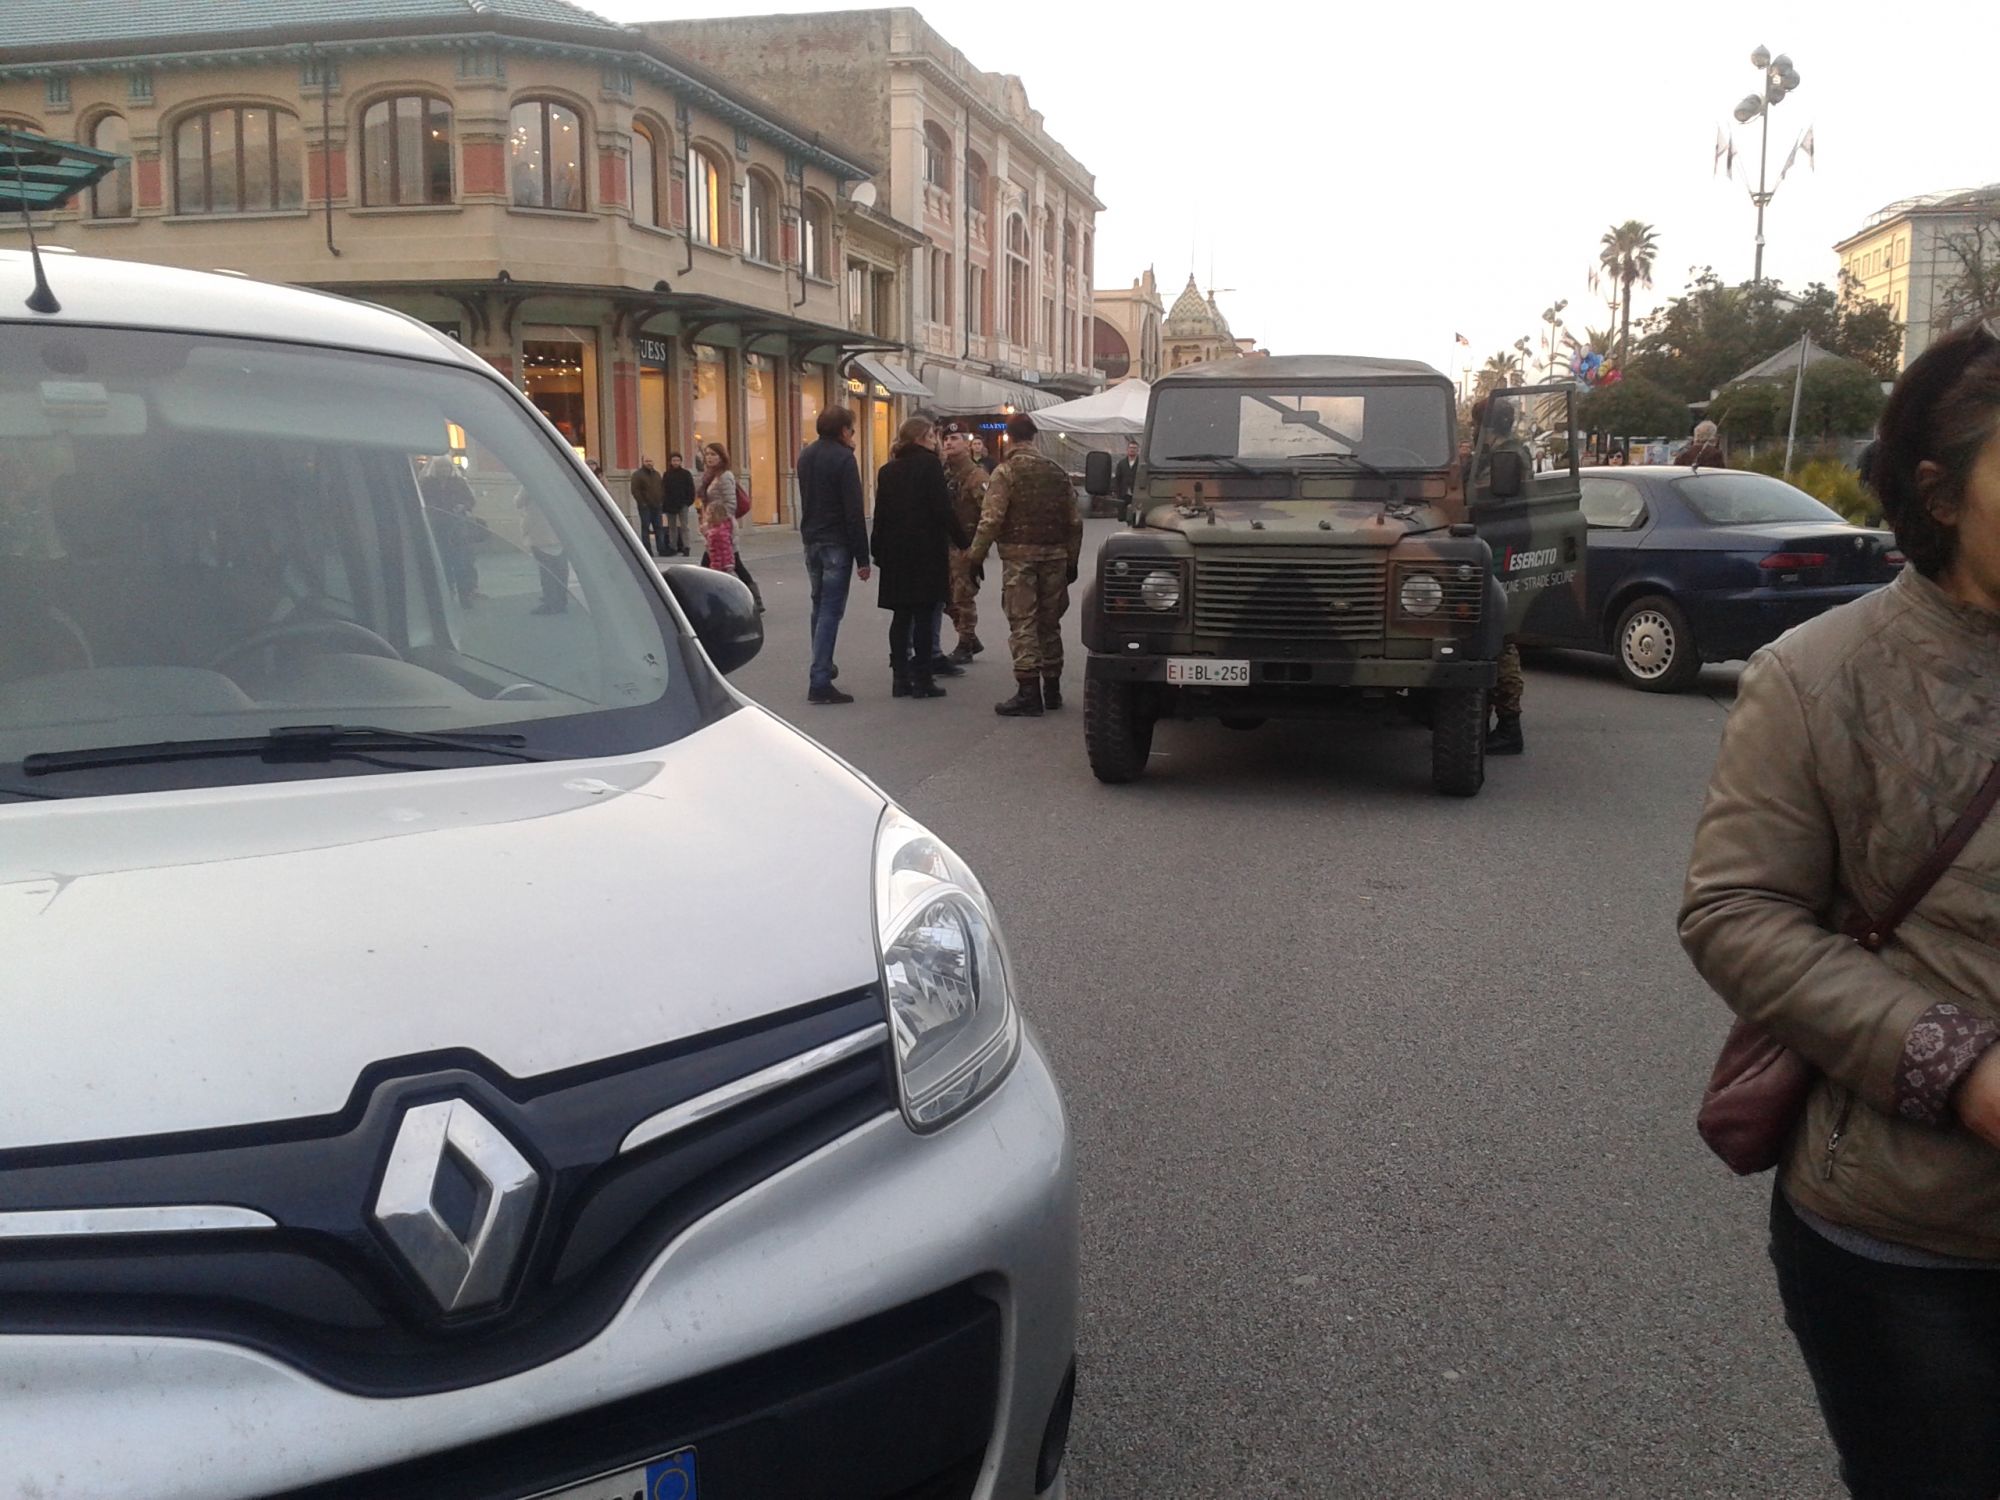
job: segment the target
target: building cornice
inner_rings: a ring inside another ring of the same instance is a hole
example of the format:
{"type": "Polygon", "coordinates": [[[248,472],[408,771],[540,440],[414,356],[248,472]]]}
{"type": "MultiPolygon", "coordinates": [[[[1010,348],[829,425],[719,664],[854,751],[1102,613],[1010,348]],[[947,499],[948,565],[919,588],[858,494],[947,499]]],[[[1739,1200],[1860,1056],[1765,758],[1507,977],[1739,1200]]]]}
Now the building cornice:
{"type": "Polygon", "coordinates": [[[749,106],[679,64],[642,49],[635,34],[629,47],[615,47],[565,38],[486,30],[318,38],[303,36],[239,46],[195,47],[165,52],[133,51],[129,42],[120,49],[0,63],[0,81],[93,73],[207,69],[316,58],[408,55],[440,49],[455,51],[496,50],[510,55],[562,59],[618,68],[662,85],[675,96],[845,181],[872,178],[879,168],[853,154],[832,149],[806,133],[749,106]]]}
{"type": "Polygon", "coordinates": [[[1094,188],[1085,184],[1080,176],[1088,170],[1056,142],[1038,140],[1034,133],[974,91],[940,59],[925,51],[915,50],[890,53],[891,64],[917,67],[943,86],[980,123],[1024,144],[1026,151],[1049,168],[1073,195],[1084,200],[1094,211],[1103,212],[1106,206],[1095,196],[1094,188]]]}

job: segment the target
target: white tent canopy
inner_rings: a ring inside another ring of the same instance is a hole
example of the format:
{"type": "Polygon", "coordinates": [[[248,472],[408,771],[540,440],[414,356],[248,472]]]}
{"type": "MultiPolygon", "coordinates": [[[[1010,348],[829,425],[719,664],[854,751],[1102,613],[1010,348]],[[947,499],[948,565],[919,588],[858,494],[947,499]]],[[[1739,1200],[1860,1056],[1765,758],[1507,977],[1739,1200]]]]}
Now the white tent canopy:
{"type": "Polygon", "coordinates": [[[1034,413],[1035,422],[1043,431],[1069,435],[1137,435],[1142,431],[1150,393],[1150,384],[1137,378],[1129,379],[1091,396],[1047,407],[1034,413]]]}

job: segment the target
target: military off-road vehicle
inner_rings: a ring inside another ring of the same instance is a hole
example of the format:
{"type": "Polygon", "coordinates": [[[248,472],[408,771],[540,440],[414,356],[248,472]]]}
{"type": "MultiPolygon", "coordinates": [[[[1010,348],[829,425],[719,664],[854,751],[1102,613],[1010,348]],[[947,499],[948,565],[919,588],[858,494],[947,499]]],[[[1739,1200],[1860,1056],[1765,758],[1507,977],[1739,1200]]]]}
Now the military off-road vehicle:
{"type": "MultiPolygon", "coordinates": [[[[1582,591],[1584,526],[1579,509],[1573,387],[1500,389],[1483,402],[1478,432],[1459,443],[1452,381],[1418,361],[1316,356],[1243,358],[1190,367],[1164,377],[1153,386],[1128,525],[1103,545],[1083,613],[1087,663],[1085,725],[1091,768],[1102,782],[1131,782],[1144,772],[1158,719],[1212,717],[1240,729],[1277,717],[1340,720],[1372,702],[1430,725],[1433,786],[1444,795],[1474,796],[1483,783],[1489,699],[1501,650],[1552,590],[1582,591]]],[[[1110,487],[1109,455],[1091,454],[1085,487],[1099,495],[1110,487]]]]}

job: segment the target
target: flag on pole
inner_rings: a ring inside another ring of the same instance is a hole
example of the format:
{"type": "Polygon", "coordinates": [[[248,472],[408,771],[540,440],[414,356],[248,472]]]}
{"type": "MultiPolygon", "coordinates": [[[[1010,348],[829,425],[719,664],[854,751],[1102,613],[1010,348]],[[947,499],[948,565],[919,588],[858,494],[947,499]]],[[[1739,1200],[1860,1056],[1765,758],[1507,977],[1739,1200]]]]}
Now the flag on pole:
{"type": "Polygon", "coordinates": [[[1810,166],[1816,173],[1816,164],[1814,132],[1813,128],[1809,126],[1802,137],[1798,149],[1801,149],[1807,158],[1810,166]]]}
{"type": "Polygon", "coordinates": [[[1725,175],[1733,180],[1733,167],[1737,154],[1732,135],[1728,141],[1725,157],[1725,175]]]}
{"type": "Polygon", "coordinates": [[[1726,136],[1722,128],[1718,127],[1712,162],[1712,176],[1718,173],[1727,148],[1726,136]]]}
{"type": "Polygon", "coordinates": [[[1455,342],[1461,346],[1470,347],[1470,340],[1460,332],[1455,335],[1455,342]]]}
{"type": "Polygon", "coordinates": [[[1781,170],[1780,182],[1783,182],[1796,162],[1804,138],[1802,134],[1791,150],[1781,170]]]}

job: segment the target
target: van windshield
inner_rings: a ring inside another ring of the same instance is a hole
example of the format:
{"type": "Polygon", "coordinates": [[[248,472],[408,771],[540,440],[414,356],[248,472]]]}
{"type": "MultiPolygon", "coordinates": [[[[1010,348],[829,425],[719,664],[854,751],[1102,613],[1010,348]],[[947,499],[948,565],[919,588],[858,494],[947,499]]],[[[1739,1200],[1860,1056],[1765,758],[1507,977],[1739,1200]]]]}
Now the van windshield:
{"type": "Polygon", "coordinates": [[[423,745],[373,757],[223,757],[189,767],[49,768],[46,759],[107,747],[250,739],[305,725],[366,725],[394,733],[501,737],[533,758],[612,753],[663,743],[698,723],[671,616],[583,477],[504,389],[466,369],[299,346],[158,332],[0,324],[0,783],[46,795],[496,762],[474,746],[423,745]]]}
{"type": "Polygon", "coordinates": [[[1453,414],[1447,391],[1428,385],[1321,384],[1232,386],[1205,383],[1159,389],[1150,418],[1149,463],[1162,465],[1225,461],[1275,468],[1355,458],[1379,469],[1441,469],[1450,462],[1453,414]]]}

